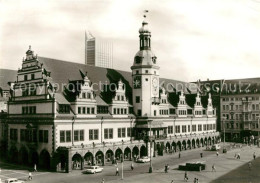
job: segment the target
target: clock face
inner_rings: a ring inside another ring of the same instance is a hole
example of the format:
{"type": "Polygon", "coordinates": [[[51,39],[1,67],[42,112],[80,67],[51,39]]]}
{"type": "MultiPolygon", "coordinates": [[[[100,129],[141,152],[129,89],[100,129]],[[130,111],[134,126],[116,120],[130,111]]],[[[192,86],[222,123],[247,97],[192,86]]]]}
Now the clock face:
{"type": "Polygon", "coordinates": [[[157,78],[153,78],[152,85],[153,83],[153,87],[157,87],[158,86],[158,82],[157,78]]]}

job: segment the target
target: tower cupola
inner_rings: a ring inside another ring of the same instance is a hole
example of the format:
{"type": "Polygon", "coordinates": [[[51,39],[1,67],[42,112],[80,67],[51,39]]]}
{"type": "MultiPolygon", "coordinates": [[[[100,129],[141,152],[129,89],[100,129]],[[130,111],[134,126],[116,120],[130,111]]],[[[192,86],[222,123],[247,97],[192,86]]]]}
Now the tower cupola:
{"type": "Polygon", "coordinates": [[[142,27],[139,30],[139,35],[140,41],[139,41],[140,50],[150,50],[151,48],[151,33],[148,27],[148,24],[146,20],[145,19],[142,23],[142,27]]]}

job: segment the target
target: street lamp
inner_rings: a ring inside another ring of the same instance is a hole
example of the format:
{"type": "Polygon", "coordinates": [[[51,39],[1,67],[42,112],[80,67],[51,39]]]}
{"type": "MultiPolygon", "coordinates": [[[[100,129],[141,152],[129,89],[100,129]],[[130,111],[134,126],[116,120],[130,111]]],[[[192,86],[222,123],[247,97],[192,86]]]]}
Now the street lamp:
{"type": "Polygon", "coordinates": [[[224,134],[223,145],[223,153],[226,153],[225,144],[225,121],[227,118],[226,117],[222,117],[223,129],[224,134]]]}
{"type": "Polygon", "coordinates": [[[151,136],[151,130],[152,120],[148,120],[147,124],[149,121],[150,123],[150,130],[149,134],[150,148],[150,162],[149,173],[152,173],[153,170],[152,165],[152,157],[151,153],[152,155],[151,150],[152,143],[151,136]]]}
{"type": "Polygon", "coordinates": [[[101,144],[103,141],[103,121],[104,121],[102,116],[101,119],[101,144]]]}

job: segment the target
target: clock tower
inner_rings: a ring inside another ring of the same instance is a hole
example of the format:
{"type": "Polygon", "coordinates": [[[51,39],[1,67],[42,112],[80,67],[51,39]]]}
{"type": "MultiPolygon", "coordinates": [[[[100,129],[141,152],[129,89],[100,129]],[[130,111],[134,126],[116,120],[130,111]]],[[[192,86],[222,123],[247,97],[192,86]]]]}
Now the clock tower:
{"type": "Polygon", "coordinates": [[[145,19],[142,23],[142,26],[139,30],[139,50],[136,54],[134,58],[134,62],[131,68],[132,72],[133,90],[133,103],[134,111],[137,116],[145,116],[150,117],[159,115],[159,108],[158,106],[160,102],[159,97],[159,67],[157,64],[157,58],[151,50],[151,33],[148,27],[148,24],[145,19]]]}

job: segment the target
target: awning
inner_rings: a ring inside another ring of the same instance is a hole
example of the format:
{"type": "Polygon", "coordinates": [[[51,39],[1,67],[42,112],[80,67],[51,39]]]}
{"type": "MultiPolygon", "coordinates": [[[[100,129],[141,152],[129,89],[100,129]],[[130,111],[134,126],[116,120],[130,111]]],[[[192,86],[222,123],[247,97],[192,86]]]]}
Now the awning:
{"type": "Polygon", "coordinates": [[[147,125],[147,122],[141,123],[142,122],[137,122],[136,127],[137,128],[151,128],[149,127],[154,128],[164,128],[168,127],[164,122],[160,121],[152,121],[152,123],[151,125],[149,121],[147,125]]]}

